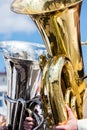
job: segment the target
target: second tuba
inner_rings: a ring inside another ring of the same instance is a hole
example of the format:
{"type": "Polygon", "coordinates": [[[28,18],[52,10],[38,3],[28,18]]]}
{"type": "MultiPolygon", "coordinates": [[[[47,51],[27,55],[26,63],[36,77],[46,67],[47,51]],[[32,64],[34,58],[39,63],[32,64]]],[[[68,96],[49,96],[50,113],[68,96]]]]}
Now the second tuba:
{"type": "Polygon", "coordinates": [[[3,41],[1,42],[0,43],[0,51],[1,51],[5,61],[7,76],[7,85],[8,91],[7,89],[7,94],[4,95],[4,99],[7,104],[7,119],[6,124],[8,128],[8,130],[24,130],[23,123],[25,119],[26,116],[33,116],[36,120],[38,125],[35,129],[35,130],[38,128],[40,129],[44,121],[43,117],[40,115],[42,115],[42,111],[38,111],[38,110],[42,105],[41,104],[40,98],[38,90],[39,90],[39,86],[38,85],[40,81],[41,73],[38,61],[38,57],[40,53],[46,54],[45,46],[40,44],[36,44],[27,42],[9,41],[3,41]],[[36,113],[36,108],[39,107],[38,109],[37,108],[37,112],[36,113]]]}
{"type": "MultiPolygon", "coordinates": [[[[44,61],[46,61],[42,68],[42,75],[41,96],[44,112],[44,116],[46,120],[46,124],[48,129],[52,129],[53,124],[64,123],[67,121],[67,115],[65,107],[65,103],[67,103],[71,108],[74,114],[78,119],[82,118],[82,117],[83,95],[85,90],[86,84],[85,80],[84,79],[84,67],[82,53],[80,37],[80,15],[82,0],[24,0],[18,1],[20,0],[14,0],[11,6],[12,11],[24,14],[29,15],[34,22],[38,28],[44,41],[49,57],[49,58],[44,61]]],[[[41,64],[43,61],[43,57],[41,57],[40,62],[41,64]]]]}

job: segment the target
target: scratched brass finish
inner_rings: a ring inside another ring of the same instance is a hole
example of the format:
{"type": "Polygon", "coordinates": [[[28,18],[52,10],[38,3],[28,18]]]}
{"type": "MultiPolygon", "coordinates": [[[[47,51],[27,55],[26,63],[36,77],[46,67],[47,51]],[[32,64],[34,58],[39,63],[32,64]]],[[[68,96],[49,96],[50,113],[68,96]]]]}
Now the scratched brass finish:
{"type": "Polygon", "coordinates": [[[72,108],[73,112],[77,118],[82,118],[82,103],[83,95],[86,85],[85,81],[83,80],[82,80],[84,76],[84,67],[83,62],[82,51],[80,41],[80,13],[82,1],[80,0],[15,0],[12,4],[11,8],[14,12],[18,13],[27,14],[30,16],[37,26],[40,32],[47,50],[50,58],[47,60],[43,68],[41,94],[42,101],[44,110],[44,114],[45,118],[47,121],[47,127],[52,130],[52,126],[54,123],[56,124],[60,122],[65,122],[67,119],[67,114],[65,108],[65,103],[66,103],[72,108]]]}

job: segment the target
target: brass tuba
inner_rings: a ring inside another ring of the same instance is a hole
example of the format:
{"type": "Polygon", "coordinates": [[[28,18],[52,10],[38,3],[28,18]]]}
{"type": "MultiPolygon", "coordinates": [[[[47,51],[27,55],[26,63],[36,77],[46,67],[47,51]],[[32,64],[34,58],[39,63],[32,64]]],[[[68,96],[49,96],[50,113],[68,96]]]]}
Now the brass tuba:
{"type": "MultiPolygon", "coordinates": [[[[85,80],[84,79],[84,69],[82,53],[80,37],[80,15],[82,0],[14,0],[11,6],[12,11],[19,13],[25,14],[30,16],[33,21],[34,21],[40,32],[47,50],[49,57],[50,58],[45,59],[45,64],[43,64],[42,71],[42,79],[41,92],[41,96],[44,112],[44,116],[46,120],[46,124],[48,129],[52,129],[52,125],[54,124],[58,124],[59,122],[64,123],[67,121],[67,115],[65,107],[65,103],[67,103],[71,108],[73,112],[78,119],[82,118],[82,114],[83,96],[85,90],[86,84],[85,80]]],[[[43,56],[41,60],[40,58],[40,64],[42,64],[43,60],[43,56]]]]}
{"type": "Polygon", "coordinates": [[[2,53],[5,60],[6,67],[7,73],[7,82],[8,90],[6,95],[4,95],[4,98],[7,104],[7,124],[8,130],[24,130],[23,123],[26,116],[34,116],[34,117],[36,120],[38,125],[35,129],[40,128],[42,125],[44,120],[42,116],[41,117],[42,112],[43,111],[35,113],[35,107],[38,106],[39,106],[41,110],[41,103],[40,98],[38,94],[38,85],[40,81],[41,73],[38,61],[38,57],[40,53],[43,54],[41,53],[45,54],[46,50],[44,45],[36,44],[27,42],[9,41],[4,41],[0,43],[0,49],[2,53]]]}

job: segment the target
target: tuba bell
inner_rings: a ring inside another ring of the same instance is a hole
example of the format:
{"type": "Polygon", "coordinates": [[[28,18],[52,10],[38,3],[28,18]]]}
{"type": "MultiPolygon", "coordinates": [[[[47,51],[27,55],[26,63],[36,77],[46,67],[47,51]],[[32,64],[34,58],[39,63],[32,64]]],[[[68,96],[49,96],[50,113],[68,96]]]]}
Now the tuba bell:
{"type": "Polygon", "coordinates": [[[41,129],[40,128],[42,125],[44,120],[42,116],[41,117],[42,111],[37,113],[35,111],[35,107],[38,106],[41,108],[41,102],[38,93],[38,85],[40,81],[41,73],[38,61],[38,58],[39,54],[46,54],[46,50],[44,45],[31,43],[14,41],[4,41],[0,43],[0,49],[4,58],[6,66],[7,74],[7,82],[8,90],[6,95],[4,95],[4,99],[7,105],[7,122],[6,124],[8,128],[8,130],[24,130],[23,123],[26,116],[34,116],[35,120],[36,119],[38,125],[35,129],[37,128],[41,129]]]}
{"type": "MultiPolygon", "coordinates": [[[[46,124],[48,129],[52,129],[53,124],[64,123],[67,121],[67,115],[65,107],[65,103],[67,103],[71,108],[75,116],[79,119],[81,119],[83,115],[82,116],[83,97],[86,86],[86,82],[84,79],[84,68],[82,52],[80,37],[80,15],[82,0],[14,0],[11,6],[11,10],[17,13],[19,13],[29,15],[38,28],[43,39],[49,56],[49,58],[45,59],[45,62],[42,68],[42,75],[41,90],[40,94],[44,112],[44,116],[46,120],[46,124]]],[[[40,58],[40,64],[42,64],[43,60],[43,56],[41,60],[40,58]]]]}

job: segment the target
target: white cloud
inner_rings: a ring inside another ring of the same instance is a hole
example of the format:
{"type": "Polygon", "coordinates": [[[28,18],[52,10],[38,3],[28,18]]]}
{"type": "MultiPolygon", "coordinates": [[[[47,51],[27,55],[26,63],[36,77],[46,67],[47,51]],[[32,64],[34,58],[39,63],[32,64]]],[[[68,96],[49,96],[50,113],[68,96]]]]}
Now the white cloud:
{"type": "Polygon", "coordinates": [[[34,24],[30,18],[28,18],[28,16],[20,14],[17,14],[11,11],[10,9],[11,3],[14,1],[12,0],[0,0],[0,34],[8,34],[8,33],[10,34],[14,32],[23,32],[30,33],[36,31],[36,28],[34,24]]]}

